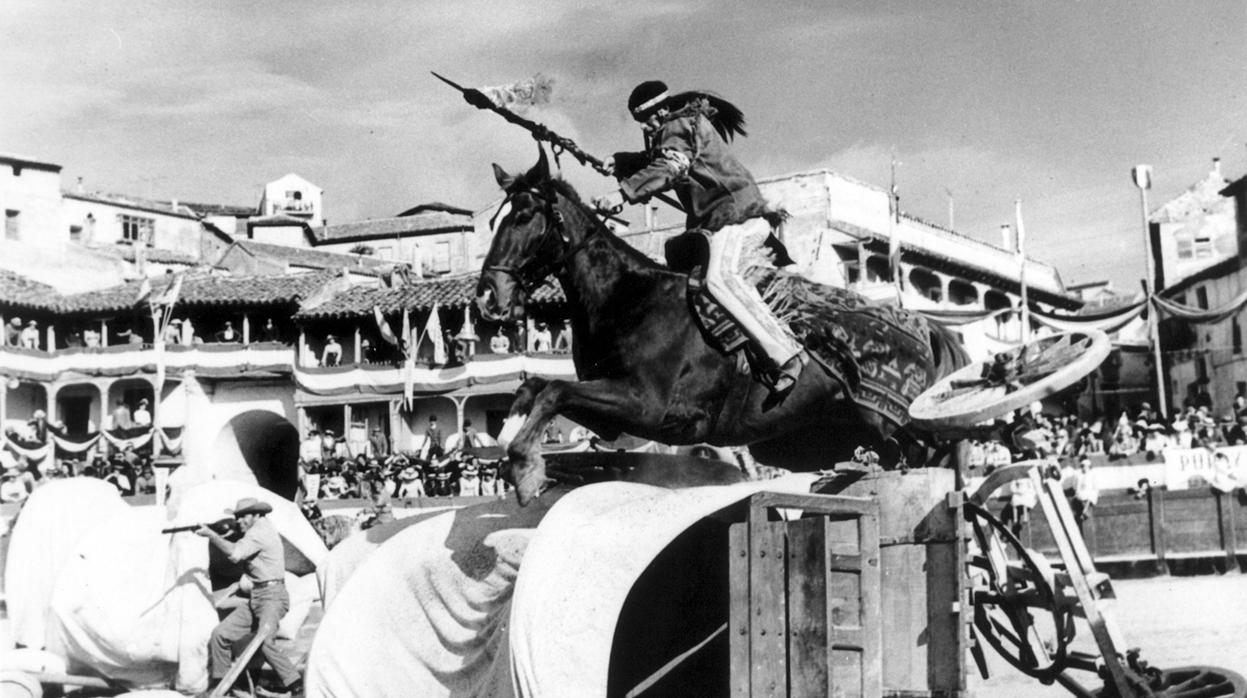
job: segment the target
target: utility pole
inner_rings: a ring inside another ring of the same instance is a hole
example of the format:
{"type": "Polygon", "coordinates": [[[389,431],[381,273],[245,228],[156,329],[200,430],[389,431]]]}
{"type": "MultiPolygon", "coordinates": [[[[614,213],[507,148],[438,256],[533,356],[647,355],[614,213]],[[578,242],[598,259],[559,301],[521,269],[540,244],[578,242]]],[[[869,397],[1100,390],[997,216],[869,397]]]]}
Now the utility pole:
{"type": "Polygon", "coordinates": [[[1159,321],[1157,307],[1152,301],[1156,272],[1150,232],[1149,208],[1147,192],[1152,184],[1152,165],[1141,164],[1132,169],[1132,179],[1140,192],[1142,223],[1145,244],[1144,248],[1146,257],[1146,275],[1144,286],[1149,318],[1149,334],[1156,377],[1158,408],[1162,416],[1168,417],[1169,412],[1166,394],[1163,359],[1159,335],[1159,321]]]}

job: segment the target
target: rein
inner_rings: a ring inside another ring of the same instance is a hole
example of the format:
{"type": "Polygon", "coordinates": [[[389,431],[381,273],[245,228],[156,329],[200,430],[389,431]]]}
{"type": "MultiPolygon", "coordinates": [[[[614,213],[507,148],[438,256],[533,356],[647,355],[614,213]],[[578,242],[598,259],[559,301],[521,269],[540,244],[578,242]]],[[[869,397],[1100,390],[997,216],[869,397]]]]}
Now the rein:
{"type": "MultiPolygon", "coordinates": [[[[502,273],[512,277],[525,294],[529,295],[549,277],[566,268],[567,264],[589,243],[591,239],[605,228],[600,224],[595,226],[577,243],[571,246],[561,255],[550,261],[539,263],[535,259],[516,267],[508,265],[485,265],[482,271],[502,273]]],[[[548,222],[541,234],[542,246],[553,231],[564,243],[568,242],[562,213],[557,206],[557,199],[538,189],[530,189],[526,192],[533,194],[545,204],[548,222]]],[[[506,201],[511,200],[513,193],[506,201]]]]}

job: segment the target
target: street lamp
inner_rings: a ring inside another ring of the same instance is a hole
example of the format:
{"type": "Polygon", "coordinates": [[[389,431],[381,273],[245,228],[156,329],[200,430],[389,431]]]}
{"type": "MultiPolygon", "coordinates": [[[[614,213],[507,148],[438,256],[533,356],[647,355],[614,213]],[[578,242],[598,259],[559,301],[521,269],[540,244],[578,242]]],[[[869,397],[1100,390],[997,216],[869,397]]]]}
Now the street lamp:
{"type": "Polygon", "coordinates": [[[1169,414],[1164,377],[1164,373],[1159,335],[1159,322],[1157,306],[1153,301],[1155,275],[1155,262],[1150,231],[1149,212],[1147,193],[1152,185],[1152,165],[1141,164],[1134,167],[1131,172],[1133,181],[1140,192],[1142,221],[1146,257],[1145,302],[1152,304],[1148,309],[1149,319],[1149,334],[1155,368],[1158,409],[1166,418],[1169,414]]]}

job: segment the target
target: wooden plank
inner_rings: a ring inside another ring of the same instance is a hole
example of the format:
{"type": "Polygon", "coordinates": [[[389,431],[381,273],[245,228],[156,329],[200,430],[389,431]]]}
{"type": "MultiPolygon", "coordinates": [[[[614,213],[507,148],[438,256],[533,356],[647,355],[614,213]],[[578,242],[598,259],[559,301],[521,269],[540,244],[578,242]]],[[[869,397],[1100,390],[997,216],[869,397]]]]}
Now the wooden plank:
{"type": "Polygon", "coordinates": [[[788,574],[787,585],[789,618],[788,633],[788,657],[789,695],[795,698],[824,698],[831,694],[828,643],[828,631],[832,610],[829,606],[827,563],[829,542],[826,517],[819,516],[800,519],[787,524],[787,561],[788,574]]]}
{"type": "Polygon", "coordinates": [[[1218,524],[1222,545],[1225,555],[1226,571],[1236,571],[1238,567],[1236,555],[1236,540],[1233,516],[1233,494],[1215,492],[1218,511],[1218,524]]]}
{"type": "Polygon", "coordinates": [[[786,588],[785,580],[785,521],[765,521],[766,514],[764,510],[761,516],[750,516],[749,529],[750,567],[749,571],[750,601],[750,694],[752,698],[782,697],[786,695],[787,671],[785,658],[787,647],[786,588]]]}
{"type": "Polygon", "coordinates": [[[1166,572],[1166,565],[1165,561],[1166,547],[1163,521],[1164,523],[1165,509],[1163,491],[1157,488],[1152,488],[1148,490],[1149,514],[1149,527],[1151,535],[1152,551],[1156,559],[1156,572],[1161,573],[1166,572]]]}
{"type": "Polygon", "coordinates": [[[750,698],[750,668],[749,557],[748,526],[745,522],[730,525],[729,532],[729,572],[730,578],[729,601],[729,655],[731,695],[735,698],[750,698]]]}
{"type": "Polygon", "coordinates": [[[861,676],[862,695],[871,698],[882,696],[882,653],[883,649],[881,611],[881,583],[880,516],[877,511],[868,513],[860,518],[861,543],[860,550],[865,563],[861,568],[860,596],[862,637],[861,676]]]}
{"type": "Polygon", "coordinates": [[[266,627],[257,632],[251,641],[230,667],[225,676],[209,695],[209,698],[222,698],[233,686],[252,658],[266,639],[274,632],[275,628],[266,627]]]}

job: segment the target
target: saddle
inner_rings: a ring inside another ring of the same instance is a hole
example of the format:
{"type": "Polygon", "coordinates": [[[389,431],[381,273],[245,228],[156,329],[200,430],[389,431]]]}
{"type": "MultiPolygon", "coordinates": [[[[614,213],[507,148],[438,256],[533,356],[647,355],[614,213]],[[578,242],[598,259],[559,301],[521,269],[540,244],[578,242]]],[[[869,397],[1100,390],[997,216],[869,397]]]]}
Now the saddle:
{"type": "MultiPolygon", "coordinates": [[[[852,291],[823,285],[779,269],[763,269],[750,281],[755,283],[762,297],[777,319],[787,327],[813,360],[842,384],[848,396],[859,406],[880,414],[894,424],[908,423],[907,406],[932,382],[936,372],[931,329],[920,315],[886,305],[875,305],[852,291]]],[[[734,319],[708,293],[698,268],[690,276],[686,292],[689,309],[710,344],[724,354],[740,352],[756,377],[765,381],[769,361],[758,353],[734,319]]]]}

